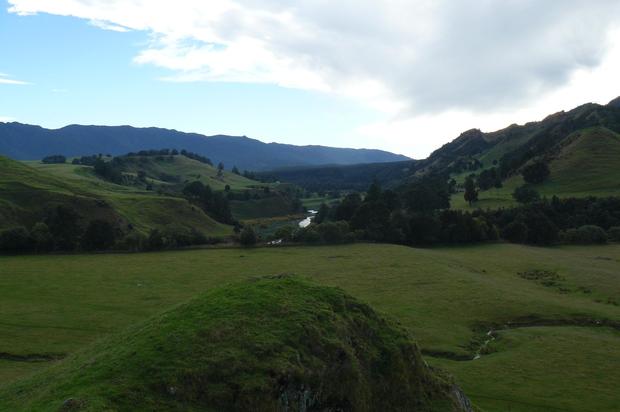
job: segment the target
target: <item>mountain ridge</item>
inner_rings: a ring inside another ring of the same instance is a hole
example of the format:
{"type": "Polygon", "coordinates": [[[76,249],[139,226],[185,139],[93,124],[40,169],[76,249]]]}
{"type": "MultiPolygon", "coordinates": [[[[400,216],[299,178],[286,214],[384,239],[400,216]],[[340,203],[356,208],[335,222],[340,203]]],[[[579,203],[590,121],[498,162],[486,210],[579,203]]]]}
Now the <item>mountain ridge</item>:
{"type": "Polygon", "coordinates": [[[299,146],[273,142],[267,143],[245,136],[232,136],[220,134],[211,136],[155,127],[140,128],[124,125],[120,126],[68,125],[58,129],[49,129],[39,126],[13,122],[0,124],[0,154],[19,160],[35,160],[51,154],[60,154],[70,157],[99,153],[120,155],[133,151],[167,148],[192,151],[208,157],[217,163],[222,162],[228,168],[235,166],[242,169],[253,170],[264,170],[305,165],[370,163],[409,160],[406,156],[375,149],[360,149],[340,148],[318,145],[309,145],[299,146]]]}

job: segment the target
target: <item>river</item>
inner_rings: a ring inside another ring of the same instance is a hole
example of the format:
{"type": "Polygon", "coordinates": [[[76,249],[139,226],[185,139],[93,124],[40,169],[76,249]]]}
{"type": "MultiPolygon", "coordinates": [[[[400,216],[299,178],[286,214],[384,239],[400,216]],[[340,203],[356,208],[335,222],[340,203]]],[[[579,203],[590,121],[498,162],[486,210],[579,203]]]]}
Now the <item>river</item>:
{"type": "Polygon", "coordinates": [[[304,228],[310,225],[315,216],[318,212],[315,210],[308,210],[309,216],[299,222],[298,225],[300,228],[304,228]]]}

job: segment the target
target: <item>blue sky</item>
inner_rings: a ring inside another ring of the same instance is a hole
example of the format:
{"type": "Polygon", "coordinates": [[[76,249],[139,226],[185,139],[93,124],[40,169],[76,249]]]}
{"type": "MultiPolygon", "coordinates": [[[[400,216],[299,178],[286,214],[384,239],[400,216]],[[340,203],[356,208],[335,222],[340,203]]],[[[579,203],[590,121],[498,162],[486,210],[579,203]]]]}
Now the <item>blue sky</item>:
{"type": "Polygon", "coordinates": [[[24,17],[8,13],[5,5],[0,13],[0,73],[8,74],[11,78],[30,83],[25,85],[0,84],[0,116],[22,122],[56,128],[74,123],[165,127],[208,134],[223,134],[246,135],[266,141],[278,141],[296,144],[320,144],[338,145],[338,138],[346,138],[362,119],[378,117],[377,113],[345,98],[338,98],[318,92],[284,88],[275,85],[214,82],[177,83],[158,80],[168,74],[167,70],[131,62],[140,47],[149,41],[146,32],[117,32],[99,29],[80,19],[42,14],[24,17]]]}
{"type": "Polygon", "coordinates": [[[379,148],[420,158],[473,126],[488,131],[538,118],[590,101],[605,103],[620,94],[617,74],[620,70],[620,5],[615,0],[546,2],[531,0],[438,1],[360,0],[353,2],[257,0],[55,0],[0,0],[0,121],[12,120],[54,128],[73,123],[164,127],[207,134],[245,135],[269,142],[379,148]]]}

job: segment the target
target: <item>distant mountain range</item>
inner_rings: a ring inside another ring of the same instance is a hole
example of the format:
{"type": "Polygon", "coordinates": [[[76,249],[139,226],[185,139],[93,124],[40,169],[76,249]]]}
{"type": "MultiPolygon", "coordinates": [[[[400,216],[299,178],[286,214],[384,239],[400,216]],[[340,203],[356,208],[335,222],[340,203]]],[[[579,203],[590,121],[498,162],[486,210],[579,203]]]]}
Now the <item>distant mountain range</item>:
{"type": "Polygon", "coordinates": [[[72,125],[57,129],[50,129],[18,123],[0,123],[0,154],[18,160],[35,160],[53,154],[59,154],[69,157],[102,153],[103,154],[120,155],[135,151],[151,149],[185,149],[208,157],[216,163],[222,162],[228,170],[235,165],[240,169],[257,171],[296,166],[341,165],[409,160],[408,157],[380,150],[336,148],[321,146],[299,146],[275,143],[266,143],[246,137],[220,135],[210,136],[158,128],[136,128],[128,126],[90,126],[72,125]]]}

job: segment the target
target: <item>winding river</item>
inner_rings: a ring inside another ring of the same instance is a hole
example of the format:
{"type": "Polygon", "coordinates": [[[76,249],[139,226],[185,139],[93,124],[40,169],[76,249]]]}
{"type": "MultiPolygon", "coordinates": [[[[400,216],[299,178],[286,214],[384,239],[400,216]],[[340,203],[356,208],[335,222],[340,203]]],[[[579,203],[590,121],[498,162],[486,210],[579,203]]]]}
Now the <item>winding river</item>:
{"type": "Polygon", "coordinates": [[[298,225],[300,228],[304,228],[310,225],[315,216],[318,212],[315,210],[308,210],[309,216],[299,222],[298,225]]]}

